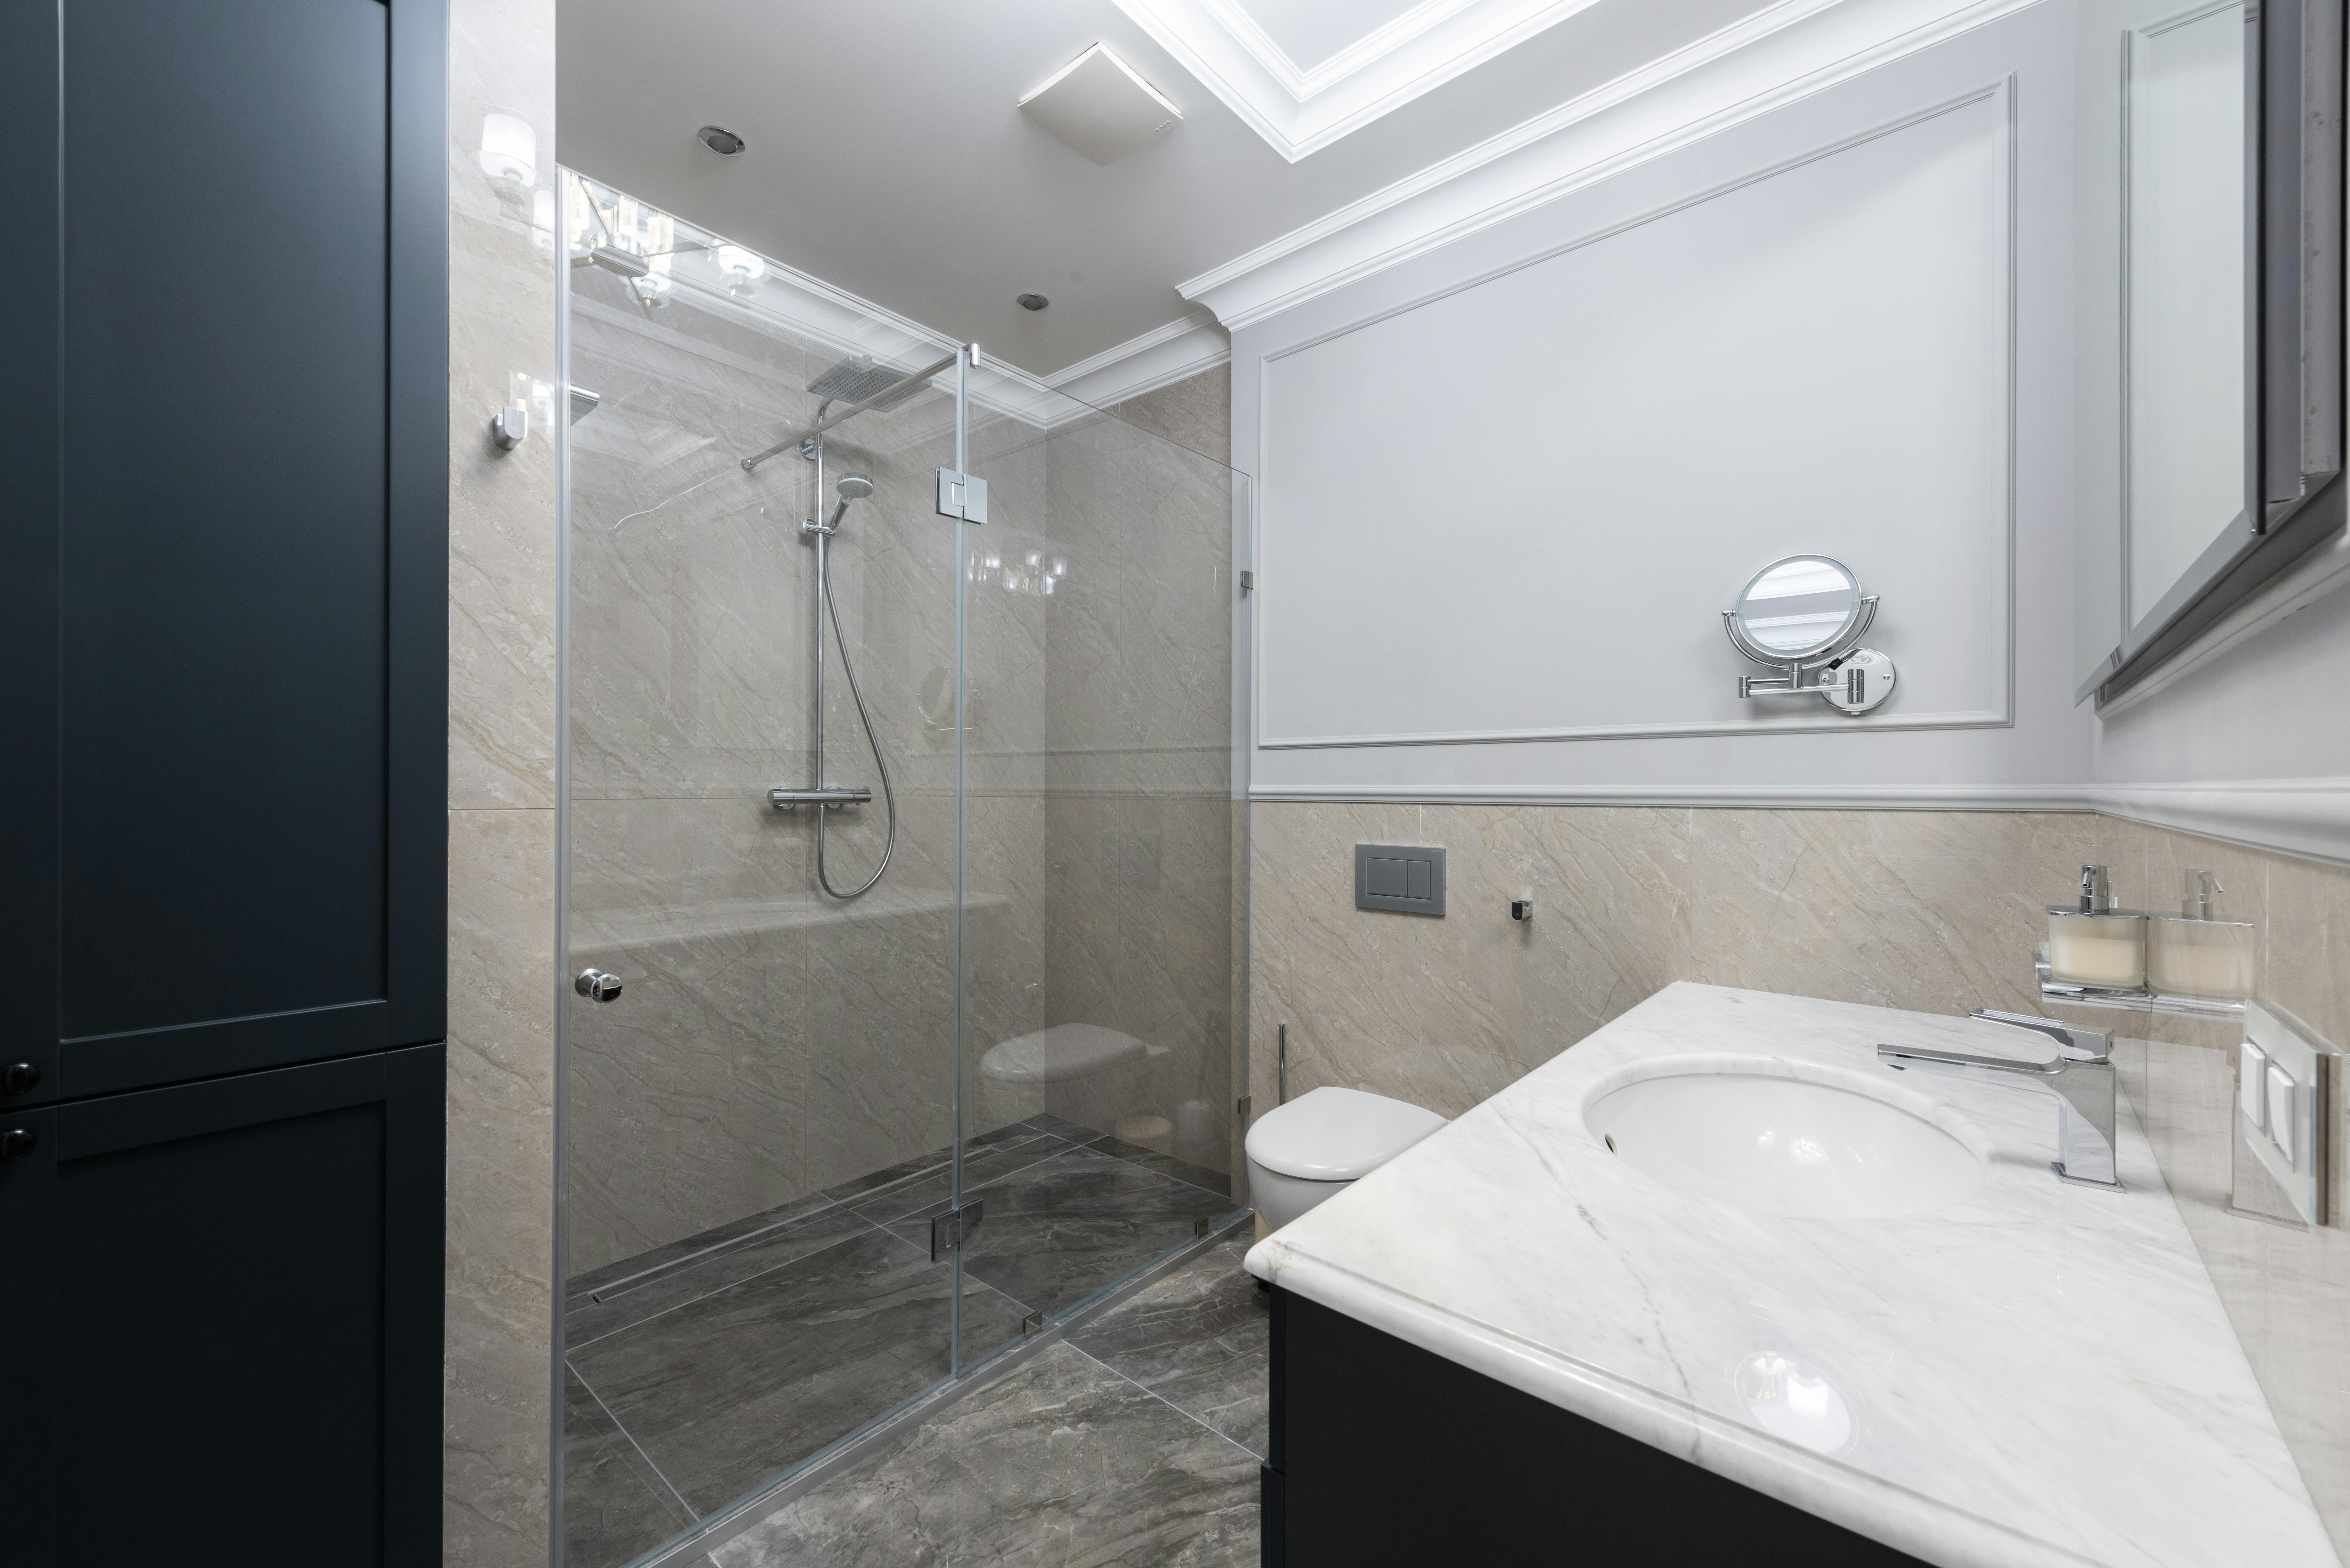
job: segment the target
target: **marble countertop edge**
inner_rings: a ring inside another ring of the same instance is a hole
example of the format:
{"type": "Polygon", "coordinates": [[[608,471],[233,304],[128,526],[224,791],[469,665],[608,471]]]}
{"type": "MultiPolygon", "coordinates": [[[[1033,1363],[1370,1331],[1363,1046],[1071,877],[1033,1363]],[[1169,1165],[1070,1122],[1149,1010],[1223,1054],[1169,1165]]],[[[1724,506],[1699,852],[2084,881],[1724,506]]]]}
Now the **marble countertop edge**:
{"type": "Polygon", "coordinates": [[[1285,1246],[1276,1235],[1253,1247],[1244,1262],[1253,1275],[1618,1433],[1943,1568],[2096,1568],[2094,1561],[1890,1482],[1873,1479],[1804,1449],[1726,1421],[1672,1397],[1612,1376],[1285,1246]]]}
{"type": "Polygon", "coordinates": [[[1721,1418],[1672,1397],[1617,1377],[1291,1248],[1274,1235],[1250,1250],[1244,1263],[1254,1276],[1608,1428],[1942,1568],[2097,1568],[2091,1559],[1721,1418]]]}

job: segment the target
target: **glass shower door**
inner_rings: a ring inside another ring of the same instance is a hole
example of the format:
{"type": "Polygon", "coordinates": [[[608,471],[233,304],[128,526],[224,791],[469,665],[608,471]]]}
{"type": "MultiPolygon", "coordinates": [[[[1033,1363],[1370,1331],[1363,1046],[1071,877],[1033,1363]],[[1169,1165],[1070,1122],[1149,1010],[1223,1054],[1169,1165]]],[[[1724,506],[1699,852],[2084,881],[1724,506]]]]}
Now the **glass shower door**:
{"type": "Polygon", "coordinates": [[[952,371],[888,389],[946,353],[738,248],[605,187],[568,175],[567,620],[563,797],[567,973],[610,977],[567,996],[561,1023],[561,1232],[565,1256],[563,1519],[571,1568],[613,1568],[661,1552],[952,1375],[957,1313],[972,1340],[1016,1336],[1021,1314],[993,1294],[961,1295],[953,1252],[932,1257],[930,1223],[956,1195],[958,553],[955,524],[936,514],[934,472],[953,464],[959,395],[952,371]]]}
{"type": "MultiPolygon", "coordinates": [[[[986,523],[962,527],[966,676],[962,1075],[970,1158],[963,1200],[985,1214],[963,1257],[972,1302],[999,1297],[1024,1318],[1045,1324],[1080,1308],[1161,1257],[1236,1220],[1235,881],[1231,670],[1233,516],[1246,506],[1246,479],[1160,430],[1191,434],[1221,411],[1194,386],[1103,411],[983,363],[971,373],[969,465],[986,484],[986,523]]],[[[966,1366],[1003,1345],[993,1322],[966,1309],[962,1356],[966,1366]]]]}

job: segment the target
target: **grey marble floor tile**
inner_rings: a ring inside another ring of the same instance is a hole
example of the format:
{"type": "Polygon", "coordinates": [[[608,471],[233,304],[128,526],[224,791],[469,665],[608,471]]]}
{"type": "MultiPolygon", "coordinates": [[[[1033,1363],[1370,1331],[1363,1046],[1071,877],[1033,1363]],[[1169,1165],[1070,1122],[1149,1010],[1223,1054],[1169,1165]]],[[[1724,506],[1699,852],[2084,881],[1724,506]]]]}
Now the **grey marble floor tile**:
{"type": "Polygon", "coordinates": [[[1269,1297],[1241,1264],[1250,1242],[1236,1241],[1220,1244],[1070,1334],[1069,1343],[1262,1458],[1268,1450],[1269,1297]]]}
{"type": "Polygon", "coordinates": [[[608,1284],[713,1248],[722,1246],[831,1208],[833,1202],[823,1194],[812,1194],[770,1210],[748,1216],[571,1277],[566,1283],[567,1310],[608,1284]]]}
{"type": "Polygon", "coordinates": [[[563,1522],[566,1568],[611,1568],[629,1562],[694,1521],[688,1509],[611,1418],[578,1376],[567,1367],[565,1379],[563,1522]]]}
{"type": "Polygon", "coordinates": [[[1102,1135],[1084,1146],[1149,1168],[1221,1196],[1230,1193],[1230,1178],[1221,1173],[1143,1147],[1128,1143],[1111,1135],[1102,1135]]]}
{"type": "MultiPolygon", "coordinates": [[[[576,1352],[573,1365],[690,1505],[706,1513],[821,1449],[947,1375],[951,1270],[930,1263],[926,1253],[881,1231],[870,1231],[598,1340],[576,1352]]],[[[967,1331],[993,1342],[1017,1334],[1021,1308],[967,1275],[962,1310],[967,1331]]]]}
{"type": "Polygon", "coordinates": [[[667,1271],[633,1286],[576,1297],[564,1314],[567,1353],[577,1352],[604,1336],[711,1293],[869,1231],[869,1224],[847,1210],[827,1200],[822,1206],[745,1237],[702,1260],[667,1271]]]}
{"type": "MultiPolygon", "coordinates": [[[[847,1207],[864,1219],[880,1225],[933,1206],[944,1206],[952,1192],[951,1168],[944,1163],[867,1196],[847,1200],[847,1207]]],[[[1035,1134],[1025,1137],[1002,1141],[982,1148],[965,1151],[962,1183],[967,1193],[1066,1150],[1074,1146],[1056,1137],[1035,1134]]]]}
{"type": "Polygon", "coordinates": [[[979,1564],[1048,1568],[1121,1564],[1138,1568],[1234,1568],[1258,1561],[1258,1459],[1065,1343],[957,1404],[844,1474],[833,1478],[712,1553],[722,1568],[978,1568],[979,1564]]]}
{"type": "MultiPolygon", "coordinates": [[[[1073,1148],[963,1194],[984,1202],[983,1224],[964,1252],[964,1271],[1028,1308],[1051,1313],[1066,1308],[1193,1235],[1195,1221],[1226,1212],[1228,1199],[1093,1150],[1073,1148]]],[[[895,1221],[890,1229],[911,1243],[927,1247],[928,1221],[941,1205],[895,1221]]],[[[965,1346],[992,1345],[967,1324],[965,1346]]]]}

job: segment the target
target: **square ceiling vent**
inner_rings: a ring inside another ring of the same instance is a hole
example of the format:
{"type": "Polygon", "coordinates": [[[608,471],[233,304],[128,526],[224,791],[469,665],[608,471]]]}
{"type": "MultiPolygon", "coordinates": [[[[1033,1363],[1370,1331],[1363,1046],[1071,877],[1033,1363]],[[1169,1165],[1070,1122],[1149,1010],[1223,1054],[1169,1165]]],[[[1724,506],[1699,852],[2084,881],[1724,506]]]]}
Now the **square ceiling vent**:
{"type": "Polygon", "coordinates": [[[1018,108],[1059,140],[1098,165],[1107,165],[1139,148],[1181,120],[1181,112],[1106,46],[1097,43],[1019,101],[1018,108]]]}

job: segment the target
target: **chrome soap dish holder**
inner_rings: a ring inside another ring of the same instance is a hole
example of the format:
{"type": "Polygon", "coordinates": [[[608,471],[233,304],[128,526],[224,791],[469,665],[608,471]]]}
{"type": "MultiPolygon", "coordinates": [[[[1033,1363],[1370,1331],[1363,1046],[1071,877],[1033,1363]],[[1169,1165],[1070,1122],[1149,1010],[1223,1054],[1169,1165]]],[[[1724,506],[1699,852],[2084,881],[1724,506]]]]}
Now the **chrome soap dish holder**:
{"type": "Polygon", "coordinates": [[[1768,676],[1741,676],[1737,696],[1817,695],[1846,713],[1856,715],[1874,710],[1891,695],[1898,679],[1893,660],[1880,650],[1857,646],[1874,623],[1879,597],[1861,594],[1855,574],[1832,557],[1806,555],[1776,559],[1752,576],[1732,608],[1721,611],[1726,637],[1742,656],[1782,672],[1768,676]]]}

